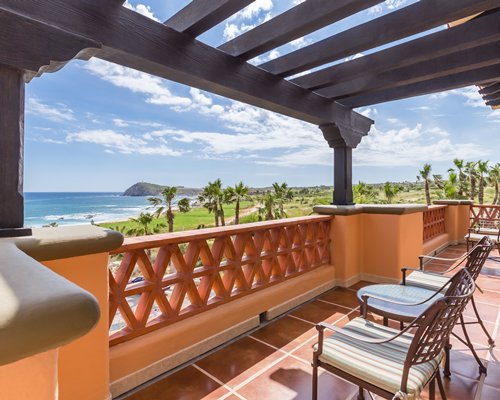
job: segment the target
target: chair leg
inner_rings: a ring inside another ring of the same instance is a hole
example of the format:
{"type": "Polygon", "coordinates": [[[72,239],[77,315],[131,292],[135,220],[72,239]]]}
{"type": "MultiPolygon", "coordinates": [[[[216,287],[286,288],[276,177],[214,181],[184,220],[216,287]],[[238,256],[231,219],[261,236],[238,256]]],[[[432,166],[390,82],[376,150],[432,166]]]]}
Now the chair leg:
{"type": "Polygon", "coordinates": [[[318,367],[317,367],[314,362],[312,365],[313,369],[312,374],[312,400],[317,400],[318,396],[318,367]]]}
{"type": "Polygon", "coordinates": [[[489,346],[493,346],[496,344],[495,343],[491,336],[484,325],[484,324],[478,312],[477,307],[474,300],[474,296],[473,298],[472,296],[471,301],[475,315],[476,315],[477,320],[488,339],[488,342],[489,346]]]}
{"type": "Polygon", "coordinates": [[[433,378],[429,384],[429,400],[435,400],[435,378],[433,378]]]}
{"type": "Polygon", "coordinates": [[[357,400],[363,400],[365,399],[364,394],[364,389],[361,387],[359,387],[358,392],[357,400]]]}
{"type": "Polygon", "coordinates": [[[452,346],[449,341],[449,337],[444,347],[445,353],[445,364],[444,368],[443,373],[446,378],[450,378],[451,374],[450,369],[450,351],[452,347],[452,346]]]}
{"type": "Polygon", "coordinates": [[[487,374],[487,369],[484,365],[480,358],[479,358],[469,337],[464,321],[463,315],[461,315],[460,318],[460,322],[465,339],[469,348],[469,349],[474,357],[479,366],[479,373],[482,374],[487,374]]]}
{"type": "Polygon", "coordinates": [[[446,394],[441,376],[439,372],[439,370],[436,375],[437,383],[438,381],[438,386],[440,394],[442,400],[447,400],[446,394]]]}

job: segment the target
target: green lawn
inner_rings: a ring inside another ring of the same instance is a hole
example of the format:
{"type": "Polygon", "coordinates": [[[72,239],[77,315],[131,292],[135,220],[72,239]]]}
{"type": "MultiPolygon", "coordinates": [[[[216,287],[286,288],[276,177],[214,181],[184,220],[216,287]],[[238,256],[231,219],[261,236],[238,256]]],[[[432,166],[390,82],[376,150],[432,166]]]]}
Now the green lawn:
{"type": "MultiPolygon", "coordinates": [[[[194,208],[187,213],[175,212],[174,229],[175,231],[179,231],[195,229],[201,225],[205,225],[205,227],[214,226],[214,215],[202,207],[194,208]]],[[[125,231],[138,226],[135,222],[129,220],[119,222],[105,223],[97,224],[102,227],[121,230],[124,229],[125,231]]],[[[234,205],[225,205],[224,208],[225,217],[226,221],[235,216],[234,205]]],[[[253,206],[253,201],[241,202],[241,212],[253,206]]],[[[155,219],[152,225],[154,227],[160,224],[166,224],[166,220],[166,218],[155,219]]],[[[167,226],[161,228],[160,232],[167,232],[167,226]]]]}

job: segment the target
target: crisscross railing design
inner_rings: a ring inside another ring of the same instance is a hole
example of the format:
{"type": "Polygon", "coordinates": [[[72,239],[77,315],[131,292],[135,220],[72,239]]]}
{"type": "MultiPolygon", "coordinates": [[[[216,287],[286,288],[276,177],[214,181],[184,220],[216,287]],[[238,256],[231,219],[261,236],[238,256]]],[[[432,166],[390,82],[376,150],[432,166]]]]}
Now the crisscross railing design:
{"type": "Polygon", "coordinates": [[[481,205],[475,204],[470,206],[470,228],[478,230],[487,229],[498,230],[500,226],[500,205],[481,205]]]}
{"type": "Polygon", "coordinates": [[[446,207],[448,206],[442,205],[438,205],[436,206],[430,206],[427,210],[423,212],[423,242],[427,241],[446,232],[445,217],[446,207]]]}
{"type": "Polygon", "coordinates": [[[110,345],[117,344],[217,306],[299,275],[330,262],[329,233],[331,216],[311,216],[276,221],[158,235],[127,239],[124,245],[112,253],[109,275],[110,333],[110,345]]]}

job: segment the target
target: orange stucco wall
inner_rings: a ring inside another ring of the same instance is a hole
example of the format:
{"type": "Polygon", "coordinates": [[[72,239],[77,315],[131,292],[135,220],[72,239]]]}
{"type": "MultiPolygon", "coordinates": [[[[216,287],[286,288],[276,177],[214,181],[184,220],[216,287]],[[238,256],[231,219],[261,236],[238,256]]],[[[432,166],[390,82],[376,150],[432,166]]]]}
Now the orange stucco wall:
{"type": "Polygon", "coordinates": [[[91,332],[69,344],[60,348],[59,357],[59,400],[101,400],[109,398],[109,357],[108,334],[108,253],[91,255],[44,262],[42,263],[49,268],[93,294],[98,300],[101,307],[101,318],[97,325],[91,332]]]}
{"type": "Polygon", "coordinates": [[[343,282],[360,274],[361,270],[362,251],[360,249],[362,218],[361,214],[346,216],[335,216],[332,220],[331,228],[330,232],[331,236],[332,249],[331,254],[332,258],[332,262],[335,267],[335,277],[339,282],[343,282]]]}
{"type": "Polygon", "coordinates": [[[57,400],[57,350],[52,350],[35,355],[0,367],[0,400],[57,400]]]}

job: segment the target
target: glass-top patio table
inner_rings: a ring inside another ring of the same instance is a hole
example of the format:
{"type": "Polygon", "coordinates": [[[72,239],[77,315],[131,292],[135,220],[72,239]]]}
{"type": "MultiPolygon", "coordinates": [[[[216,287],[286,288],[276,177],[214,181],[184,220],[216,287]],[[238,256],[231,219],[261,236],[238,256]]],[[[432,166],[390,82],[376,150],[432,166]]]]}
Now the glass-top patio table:
{"type": "MultiPolygon", "coordinates": [[[[364,287],[358,290],[357,296],[360,306],[360,311],[362,316],[366,316],[368,312],[382,316],[384,325],[388,326],[388,320],[391,319],[400,322],[402,330],[404,322],[411,322],[416,318],[435,301],[443,297],[444,293],[437,293],[431,290],[414,286],[395,284],[376,284],[364,287]]],[[[465,327],[466,323],[461,315],[460,322],[465,340],[458,336],[453,331],[452,334],[469,348],[477,362],[479,366],[480,374],[486,374],[486,368],[478,356],[475,350],[465,327]]],[[[452,346],[448,343],[445,347],[446,355],[444,371],[444,375],[450,377],[449,351],[452,346]]]]}

